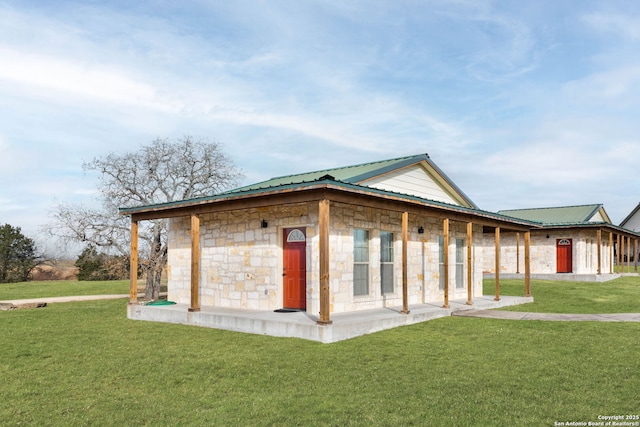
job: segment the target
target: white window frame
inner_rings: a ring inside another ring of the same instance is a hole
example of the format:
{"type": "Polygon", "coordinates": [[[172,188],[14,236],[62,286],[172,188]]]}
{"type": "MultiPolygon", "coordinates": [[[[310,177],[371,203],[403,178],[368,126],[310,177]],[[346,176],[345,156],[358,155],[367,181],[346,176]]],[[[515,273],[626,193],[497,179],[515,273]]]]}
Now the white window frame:
{"type": "Polygon", "coordinates": [[[363,229],[353,229],[353,296],[356,297],[368,296],[371,290],[370,281],[370,234],[369,230],[363,229]],[[356,285],[358,279],[356,276],[356,271],[361,271],[365,273],[365,284],[366,290],[360,290],[356,285]],[[359,246],[357,236],[358,232],[364,232],[364,245],[359,246]],[[363,249],[362,255],[367,255],[365,256],[358,256],[358,249],[363,249]]]}

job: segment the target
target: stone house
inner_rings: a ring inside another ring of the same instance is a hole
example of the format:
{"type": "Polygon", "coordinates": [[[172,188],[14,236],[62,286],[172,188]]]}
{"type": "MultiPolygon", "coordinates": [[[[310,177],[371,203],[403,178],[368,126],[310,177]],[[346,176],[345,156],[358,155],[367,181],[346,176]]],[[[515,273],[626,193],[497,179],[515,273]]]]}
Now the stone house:
{"type": "MultiPolygon", "coordinates": [[[[564,278],[572,280],[604,280],[614,278],[614,265],[621,261],[615,257],[624,253],[628,250],[637,252],[638,234],[625,228],[613,225],[602,204],[509,210],[500,210],[499,214],[533,222],[539,224],[541,228],[532,228],[530,246],[531,261],[530,265],[532,277],[545,276],[549,278],[559,279],[564,278]]],[[[500,244],[500,272],[504,278],[506,274],[518,274],[524,270],[524,261],[522,255],[522,240],[517,233],[503,233],[500,244]]],[[[485,250],[484,271],[488,273],[495,273],[495,254],[485,250]]],[[[489,233],[484,238],[484,248],[493,246],[494,236],[489,233]]]]}
{"type": "MultiPolygon", "coordinates": [[[[186,307],[185,311],[196,313],[203,307],[264,311],[291,309],[318,315],[317,325],[332,324],[332,314],[357,312],[388,307],[401,307],[400,313],[408,313],[411,304],[437,304],[448,308],[450,298],[473,304],[475,298],[482,296],[483,264],[485,257],[483,230],[489,228],[527,235],[532,225],[529,221],[480,210],[425,153],[358,165],[281,177],[208,197],[164,204],[120,209],[122,214],[131,216],[132,240],[132,272],[137,270],[137,231],[139,221],[162,218],[169,218],[168,299],[186,307]]],[[[131,305],[137,305],[137,278],[131,276],[131,305]]],[[[529,294],[527,277],[522,293],[529,294]]]]}

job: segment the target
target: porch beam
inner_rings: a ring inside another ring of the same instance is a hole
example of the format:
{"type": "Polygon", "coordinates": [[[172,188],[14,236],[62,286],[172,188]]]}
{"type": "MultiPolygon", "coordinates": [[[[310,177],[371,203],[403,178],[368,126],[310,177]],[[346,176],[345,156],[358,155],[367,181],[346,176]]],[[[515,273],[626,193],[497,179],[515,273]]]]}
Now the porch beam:
{"type": "Polygon", "coordinates": [[[191,228],[190,232],[191,236],[191,272],[190,295],[190,306],[188,310],[190,312],[200,312],[199,292],[200,270],[200,219],[198,215],[192,213],[191,218],[191,228]]]}
{"type": "Polygon", "coordinates": [[[448,291],[449,287],[449,219],[445,218],[443,221],[443,273],[444,291],[444,301],[443,308],[449,308],[449,295],[448,291]]]}
{"type": "Polygon", "coordinates": [[[501,226],[506,229],[523,232],[529,229],[530,225],[522,224],[515,221],[502,221],[489,215],[470,212],[463,212],[455,208],[446,208],[442,206],[432,206],[416,201],[411,201],[404,198],[372,194],[368,191],[340,188],[331,185],[323,184],[315,187],[297,190],[286,189],[250,197],[244,196],[229,197],[222,199],[205,200],[196,204],[190,204],[166,206],[159,206],[142,210],[123,210],[121,214],[130,215],[137,220],[144,220],[185,217],[195,214],[201,215],[209,213],[251,209],[279,205],[318,202],[326,199],[332,202],[363,206],[398,212],[406,212],[417,215],[425,215],[440,219],[448,219],[465,223],[471,221],[477,224],[490,227],[501,226]]]}
{"type": "Polygon", "coordinates": [[[133,217],[131,221],[130,262],[130,291],[129,304],[137,304],[137,289],[138,255],[138,230],[139,226],[138,221],[133,220],[133,217]]]}
{"type": "Polygon", "coordinates": [[[329,245],[330,215],[330,200],[324,199],[319,202],[319,263],[320,285],[320,297],[319,301],[320,305],[319,319],[317,322],[318,325],[329,325],[333,323],[330,317],[330,249],[329,245]]]}
{"type": "Polygon", "coordinates": [[[472,255],[473,229],[473,223],[468,221],[467,226],[467,300],[466,305],[472,305],[473,303],[472,299],[473,277],[473,259],[472,255]]]}
{"type": "Polygon", "coordinates": [[[601,275],[602,269],[601,251],[602,239],[602,230],[598,229],[596,233],[597,233],[597,275],[601,275]]]}
{"type": "Polygon", "coordinates": [[[530,270],[531,272],[530,265],[530,230],[524,233],[524,251],[525,273],[525,297],[531,297],[530,282],[530,275],[531,277],[530,270]]]}
{"type": "Polygon", "coordinates": [[[496,292],[495,296],[494,301],[500,301],[500,284],[499,280],[500,272],[500,227],[496,227],[495,230],[495,280],[496,292]]]}
{"type": "Polygon", "coordinates": [[[402,290],[403,308],[401,311],[402,314],[410,314],[408,303],[408,234],[408,212],[403,212],[402,215],[402,290]]]}

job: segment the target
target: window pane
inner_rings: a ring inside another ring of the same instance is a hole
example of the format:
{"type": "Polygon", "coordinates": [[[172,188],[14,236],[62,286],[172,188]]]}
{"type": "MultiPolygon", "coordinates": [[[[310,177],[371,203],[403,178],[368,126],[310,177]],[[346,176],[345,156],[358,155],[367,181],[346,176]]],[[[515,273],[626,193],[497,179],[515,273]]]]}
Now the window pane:
{"type": "Polygon", "coordinates": [[[369,295],[369,230],[354,229],[354,260],[353,275],[354,279],[353,288],[354,295],[369,295]]]}
{"type": "Polygon", "coordinates": [[[456,288],[460,289],[464,288],[464,269],[463,265],[456,265],[456,288]]]}
{"type": "Polygon", "coordinates": [[[393,282],[394,270],[393,266],[394,256],[393,246],[394,242],[394,235],[392,232],[382,231],[380,233],[380,242],[381,250],[380,254],[381,280],[381,289],[382,293],[393,293],[393,282]]]}
{"type": "Polygon", "coordinates": [[[368,295],[369,291],[368,286],[369,281],[368,278],[368,264],[354,264],[354,295],[368,295]]]}
{"type": "Polygon", "coordinates": [[[456,262],[459,263],[463,263],[464,261],[464,239],[456,239],[456,262]]]}
{"type": "Polygon", "coordinates": [[[455,280],[456,284],[456,288],[460,289],[464,288],[464,280],[465,282],[464,273],[464,255],[465,239],[456,239],[456,275],[455,280]]]}
{"type": "Polygon", "coordinates": [[[443,236],[439,236],[438,240],[439,246],[439,288],[440,290],[444,290],[444,238],[443,236]]]}
{"type": "Polygon", "coordinates": [[[354,232],[354,262],[369,262],[369,230],[360,230],[356,229],[354,232]]]}
{"type": "Polygon", "coordinates": [[[381,262],[393,262],[393,233],[389,232],[382,231],[380,235],[381,247],[381,262]]]}
{"type": "Polygon", "coordinates": [[[393,283],[394,269],[392,263],[381,264],[381,287],[382,293],[393,293],[394,289],[393,283]]]}

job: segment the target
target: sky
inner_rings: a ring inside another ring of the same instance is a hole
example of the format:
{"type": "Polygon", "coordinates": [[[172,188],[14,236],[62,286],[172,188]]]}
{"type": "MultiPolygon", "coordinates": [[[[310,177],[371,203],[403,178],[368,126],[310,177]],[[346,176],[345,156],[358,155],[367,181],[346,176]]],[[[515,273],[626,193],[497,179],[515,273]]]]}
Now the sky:
{"type": "Polygon", "coordinates": [[[436,0],[393,0],[167,1],[59,1],[0,0],[0,224],[9,223],[44,245],[42,232],[56,203],[97,204],[97,176],[85,173],[81,165],[105,154],[132,152],[158,138],[176,139],[186,135],[218,142],[244,175],[243,185],[277,176],[425,153],[484,211],[603,203],[614,224],[619,224],[640,201],[640,2],[633,0],[538,0],[534,1],[436,0]]]}

